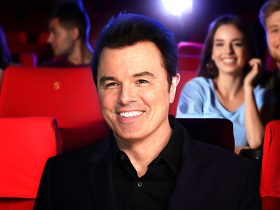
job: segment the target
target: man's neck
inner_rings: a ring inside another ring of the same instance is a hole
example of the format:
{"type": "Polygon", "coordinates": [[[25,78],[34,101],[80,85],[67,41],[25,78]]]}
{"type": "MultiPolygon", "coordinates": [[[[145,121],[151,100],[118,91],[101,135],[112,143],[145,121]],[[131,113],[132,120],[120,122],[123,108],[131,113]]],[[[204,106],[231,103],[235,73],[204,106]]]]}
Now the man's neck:
{"type": "Polygon", "coordinates": [[[172,133],[172,129],[169,125],[168,129],[163,132],[162,135],[152,135],[142,140],[122,140],[116,136],[118,147],[127,154],[139,177],[143,176],[146,172],[148,168],[148,166],[153,160],[157,158],[161,151],[162,151],[169,141],[172,133]]]}
{"type": "Polygon", "coordinates": [[[77,43],[73,49],[71,54],[68,56],[68,60],[72,63],[76,65],[87,65],[91,62],[92,54],[92,49],[90,48],[85,44],[77,43]]]}

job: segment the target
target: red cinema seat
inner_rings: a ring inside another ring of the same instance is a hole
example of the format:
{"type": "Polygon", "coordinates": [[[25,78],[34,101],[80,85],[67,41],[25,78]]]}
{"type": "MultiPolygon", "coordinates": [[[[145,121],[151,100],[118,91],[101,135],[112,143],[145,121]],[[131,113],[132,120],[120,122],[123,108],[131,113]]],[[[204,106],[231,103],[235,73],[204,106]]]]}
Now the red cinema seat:
{"type": "Polygon", "coordinates": [[[34,66],[34,68],[37,64],[37,58],[35,53],[27,52],[23,52],[19,54],[19,62],[21,65],[28,66],[34,66]]]}
{"type": "Polygon", "coordinates": [[[6,31],[5,34],[6,38],[8,43],[27,43],[27,33],[24,31],[6,31]]]}
{"type": "Polygon", "coordinates": [[[53,118],[43,117],[31,117],[29,118],[0,118],[0,187],[0,209],[3,210],[9,209],[16,210],[29,210],[33,209],[34,202],[36,197],[41,177],[45,163],[48,158],[57,154],[57,126],[56,122],[53,118]]]}
{"type": "Polygon", "coordinates": [[[201,43],[185,41],[182,41],[178,43],[177,48],[178,54],[189,55],[193,55],[200,56],[201,53],[203,48],[203,44],[201,43]]]}
{"type": "Polygon", "coordinates": [[[180,71],[186,70],[191,71],[197,71],[199,67],[200,59],[200,57],[195,55],[178,55],[178,68],[176,68],[180,71]]]}
{"type": "Polygon", "coordinates": [[[280,209],[280,120],[275,120],[270,122],[266,125],[264,141],[263,148],[263,153],[261,173],[260,188],[260,192],[262,200],[263,210],[269,210],[280,209]]]}
{"type": "Polygon", "coordinates": [[[46,44],[48,39],[49,33],[50,32],[42,32],[39,34],[38,41],[37,39],[38,44],[46,44]]]}
{"type": "Polygon", "coordinates": [[[175,98],[172,104],[170,104],[169,110],[169,114],[176,116],[177,107],[180,95],[183,88],[186,82],[187,82],[191,79],[195,77],[197,73],[195,72],[197,71],[178,71],[178,72],[180,75],[180,81],[177,87],[176,92],[175,98]]]}
{"type": "Polygon", "coordinates": [[[27,67],[11,66],[6,69],[3,79],[2,89],[2,93],[0,101],[0,116],[5,117],[34,116],[51,116],[57,118],[62,140],[62,151],[68,151],[86,145],[93,141],[103,137],[107,134],[108,130],[107,126],[102,116],[97,93],[94,83],[90,67],[63,68],[45,67],[27,67]]]}

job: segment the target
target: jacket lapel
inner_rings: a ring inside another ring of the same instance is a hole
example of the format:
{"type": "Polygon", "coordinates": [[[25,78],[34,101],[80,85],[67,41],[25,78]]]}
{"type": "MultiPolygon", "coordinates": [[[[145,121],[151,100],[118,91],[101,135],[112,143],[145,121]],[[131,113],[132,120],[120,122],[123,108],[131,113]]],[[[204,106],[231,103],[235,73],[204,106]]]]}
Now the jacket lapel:
{"type": "Polygon", "coordinates": [[[93,201],[94,209],[99,210],[103,209],[107,209],[114,210],[116,205],[115,204],[114,191],[113,187],[112,172],[111,150],[110,141],[110,137],[109,137],[101,141],[103,141],[99,147],[96,147],[96,151],[93,152],[93,156],[90,160],[90,167],[89,171],[88,176],[90,187],[93,197],[93,201]]]}
{"type": "Polygon", "coordinates": [[[209,163],[205,157],[201,153],[195,142],[184,128],[183,136],[182,161],[181,168],[177,176],[177,180],[175,188],[170,201],[168,209],[170,210],[179,209],[188,209],[192,210],[192,203],[194,202],[193,197],[197,197],[197,193],[200,193],[195,191],[199,190],[198,187],[201,180],[201,175],[203,175],[203,170],[209,163]]]}

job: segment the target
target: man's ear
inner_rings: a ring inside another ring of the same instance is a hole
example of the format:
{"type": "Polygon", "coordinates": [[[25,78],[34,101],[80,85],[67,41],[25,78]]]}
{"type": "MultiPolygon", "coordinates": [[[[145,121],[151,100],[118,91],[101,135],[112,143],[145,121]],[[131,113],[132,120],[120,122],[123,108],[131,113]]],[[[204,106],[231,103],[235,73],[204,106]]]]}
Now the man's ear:
{"type": "Polygon", "coordinates": [[[71,29],[71,34],[72,38],[76,40],[80,38],[80,36],[79,29],[76,27],[75,27],[71,29]]]}
{"type": "Polygon", "coordinates": [[[180,75],[178,72],[175,77],[174,75],[172,78],[172,80],[169,93],[170,95],[169,102],[172,103],[173,103],[176,93],[176,89],[178,84],[179,84],[180,80],[180,75]]]}

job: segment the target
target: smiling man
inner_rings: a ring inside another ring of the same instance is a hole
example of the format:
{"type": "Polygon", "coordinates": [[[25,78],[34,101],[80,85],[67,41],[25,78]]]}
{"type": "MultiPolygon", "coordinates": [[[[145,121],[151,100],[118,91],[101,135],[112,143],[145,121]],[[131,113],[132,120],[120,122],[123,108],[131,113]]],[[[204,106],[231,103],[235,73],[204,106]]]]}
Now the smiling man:
{"type": "Polygon", "coordinates": [[[173,102],[180,76],[176,72],[177,59],[176,46],[171,33],[157,21],[141,15],[131,14],[121,14],[111,19],[102,31],[96,45],[92,63],[92,70],[99,97],[103,115],[112,132],[108,137],[83,149],[49,159],[45,168],[35,205],[35,210],[74,209],[84,210],[88,209],[121,210],[129,209],[178,210],[190,209],[213,210],[221,209],[234,210],[252,210],[260,209],[260,200],[253,169],[251,163],[225,150],[196,141],[189,135],[187,130],[173,117],[168,115],[169,104],[173,102]]]}

